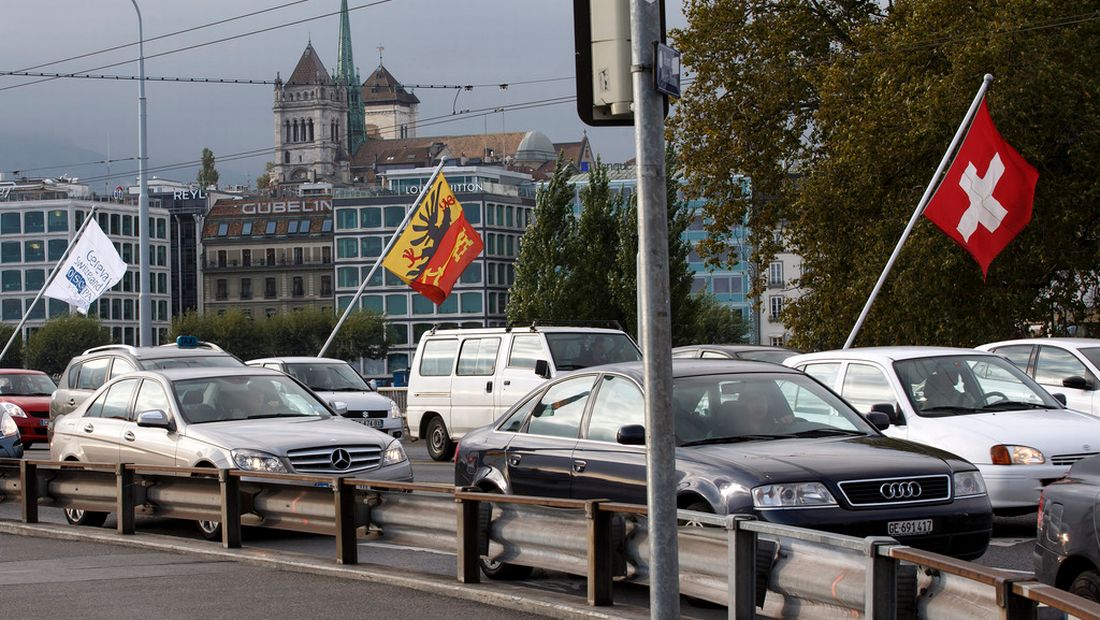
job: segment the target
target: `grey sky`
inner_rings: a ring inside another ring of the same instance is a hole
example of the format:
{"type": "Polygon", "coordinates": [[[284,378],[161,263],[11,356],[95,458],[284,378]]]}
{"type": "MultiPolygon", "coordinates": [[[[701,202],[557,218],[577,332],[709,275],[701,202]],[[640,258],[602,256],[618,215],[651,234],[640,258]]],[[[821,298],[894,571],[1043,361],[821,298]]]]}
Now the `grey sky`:
{"type": "MultiPolygon", "coordinates": [[[[596,153],[609,162],[621,162],[634,155],[633,128],[586,128],[577,117],[573,102],[462,119],[450,116],[453,110],[493,108],[574,95],[572,3],[567,0],[540,2],[532,0],[349,0],[355,60],[364,79],[378,64],[381,45],[385,67],[405,84],[512,84],[506,91],[494,86],[460,92],[455,104],[455,90],[415,89],[420,101],[421,136],[539,129],[556,142],[577,141],[586,129],[596,153]],[[524,85],[519,81],[564,79],[524,85]]],[[[0,75],[0,171],[25,170],[33,176],[69,173],[88,179],[95,190],[107,187],[103,165],[44,170],[39,167],[80,163],[107,156],[117,160],[137,155],[137,81],[65,79],[6,89],[38,79],[0,75]]],[[[288,78],[309,39],[330,71],[337,61],[338,16],[302,21],[340,9],[340,0],[310,0],[286,8],[181,35],[145,43],[146,76],[160,76],[272,80],[277,72],[288,78]],[[288,23],[284,28],[154,58],[159,53],[288,23]]],[[[273,148],[272,85],[231,85],[147,82],[150,167],[196,161],[205,146],[215,151],[223,184],[253,181],[272,153],[229,162],[231,154],[273,148]]],[[[0,71],[12,71],[138,40],[136,13],[128,0],[5,0],[0,37],[0,71]]],[[[139,0],[146,39],[287,3],[293,0],[139,0]]],[[[47,72],[74,72],[137,58],[137,46],[33,70],[47,72]]],[[[194,180],[198,166],[152,173],[184,181],[194,180]]],[[[668,28],[684,25],[679,0],[668,0],[668,28]]],[[[111,174],[136,178],[136,161],[112,163],[111,174]]],[[[137,61],[93,73],[137,75],[137,61]]]]}

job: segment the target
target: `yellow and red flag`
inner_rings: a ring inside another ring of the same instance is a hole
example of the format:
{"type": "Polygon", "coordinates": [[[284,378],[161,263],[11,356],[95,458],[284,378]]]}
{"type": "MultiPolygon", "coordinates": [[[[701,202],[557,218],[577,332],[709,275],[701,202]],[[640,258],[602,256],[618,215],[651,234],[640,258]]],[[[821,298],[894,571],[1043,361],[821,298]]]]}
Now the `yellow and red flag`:
{"type": "Polygon", "coordinates": [[[481,238],[465,218],[462,208],[441,171],[425,192],[409,222],[383,260],[383,266],[414,289],[438,305],[444,301],[462,272],[481,252],[484,246],[481,238]]]}

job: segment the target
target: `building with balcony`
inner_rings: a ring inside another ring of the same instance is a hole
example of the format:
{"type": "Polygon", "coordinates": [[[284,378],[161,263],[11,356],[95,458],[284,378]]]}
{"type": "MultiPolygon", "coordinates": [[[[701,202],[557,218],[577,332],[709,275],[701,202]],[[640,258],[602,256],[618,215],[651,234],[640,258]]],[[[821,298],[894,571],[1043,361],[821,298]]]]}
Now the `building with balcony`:
{"type": "Polygon", "coordinates": [[[269,316],[306,308],[333,309],[333,234],[332,201],[329,197],[303,199],[273,200],[219,200],[211,207],[203,224],[201,254],[203,258],[202,295],[204,312],[220,312],[237,307],[250,316],[269,316]]]}
{"type": "MultiPolygon", "coordinates": [[[[31,304],[94,206],[98,223],[129,267],[121,280],[89,307],[88,314],[100,318],[116,343],[138,345],[139,327],[138,306],[140,289],[138,208],[136,204],[121,204],[95,197],[87,186],[48,179],[19,179],[0,182],[0,321],[14,325],[30,310],[23,331],[24,341],[48,319],[75,311],[75,307],[61,301],[44,297],[32,309],[31,304]]],[[[157,343],[164,341],[170,324],[171,285],[169,255],[168,211],[150,206],[149,254],[152,325],[157,343]]]]}

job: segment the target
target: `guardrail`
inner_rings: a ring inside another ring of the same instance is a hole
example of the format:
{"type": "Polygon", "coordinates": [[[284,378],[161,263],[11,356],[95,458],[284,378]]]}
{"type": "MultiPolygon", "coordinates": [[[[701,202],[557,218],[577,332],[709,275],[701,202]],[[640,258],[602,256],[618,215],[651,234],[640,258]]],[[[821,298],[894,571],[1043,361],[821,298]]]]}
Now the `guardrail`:
{"type": "Polygon", "coordinates": [[[407,411],[407,397],[408,387],[379,387],[376,391],[380,394],[387,397],[396,402],[403,414],[407,411]]]}
{"type": "MultiPolygon", "coordinates": [[[[221,522],[223,547],[240,548],[242,525],[333,535],[336,539],[336,562],[356,565],[359,537],[456,554],[456,578],[463,583],[480,582],[479,557],[587,576],[587,601],[594,606],[612,605],[615,580],[648,584],[649,542],[645,507],[602,500],[574,500],[502,495],[444,485],[221,470],[0,459],[0,501],[19,501],[23,522],[37,523],[39,506],[117,513],[117,532],[134,535],[136,514],[221,522]]],[[[1029,578],[907,547],[888,537],[859,538],[757,521],[743,515],[721,516],[681,510],[679,518],[704,526],[679,528],[680,589],[684,594],[729,607],[729,618],[777,617],[958,618],[1033,619],[1040,603],[1082,618],[1100,617],[1100,605],[1029,578]]]]}

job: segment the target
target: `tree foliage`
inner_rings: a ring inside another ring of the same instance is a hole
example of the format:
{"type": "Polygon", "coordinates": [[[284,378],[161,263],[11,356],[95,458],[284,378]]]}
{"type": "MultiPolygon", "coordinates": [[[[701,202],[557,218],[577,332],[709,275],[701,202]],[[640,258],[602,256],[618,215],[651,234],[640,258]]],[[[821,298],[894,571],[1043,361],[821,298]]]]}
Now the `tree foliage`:
{"type": "Polygon", "coordinates": [[[1041,323],[1051,332],[1093,314],[1100,222],[1092,203],[1100,192],[1098,115],[1100,22],[1064,18],[1100,9],[1096,0],[1069,6],[1055,0],[927,0],[884,4],[868,0],[686,0],[687,27],[672,36],[694,78],[670,123],[670,132],[682,153],[690,195],[706,199],[712,239],[699,250],[712,257],[722,250],[734,225],[746,216],[755,236],[754,263],[766,265],[780,247],[770,233],[782,229],[789,248],[803,257],[802,297],[785,308],[784,316],[799,349],[831,348],[843,344],[986,72],[996,77],[986,100],[1001,135],[1040,171],[1032,222],[992,264],[985,282],[974,260],[929,222],[919,221],[877,299],[856,343],[972,345],[1021,333],[1029,323],[1041,323]],[[749,175],[753,186],[752,199],[741,197],[734,173],[749,175]]]}
{"type": "MultiPolygon", "coordinates": [[[[22,368],[24,360],[23,351],[23,342],[21,336],[16,336],[7,352],[0,361],[0,367],[5,368],[22,368]]],[[[0,350],[8,342],[15,330],[15,327],[7,324],[0,324],[0,350]]]]}
{"type": "Polygon", "coordinates": [[[73,314],[50,319],[30,336],[26,348],[25,355],[28,368],[39,370],[51,375],[56,375],[62,373],[71,359],[89,348],[111,344],[112,340],[108,329],[103,326],[97,318],[73,314]]]}
{"type": "Polygon", "coordinates": [[[201,157],[202,166],[197,177],[197,181],[200,187],[204,189],[211,186],[217,186],[219,174],[215,167],[215,157],[212,151],[208,148],[204,148],[201,157]]]}

